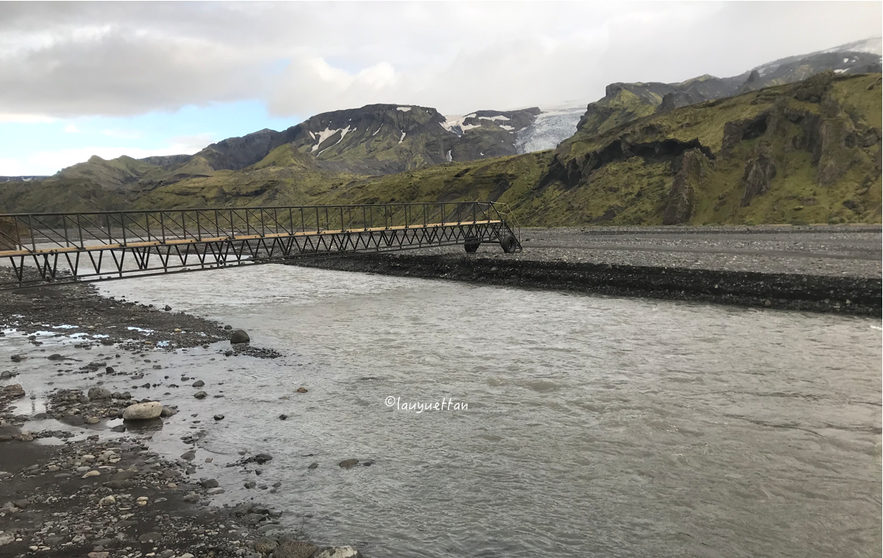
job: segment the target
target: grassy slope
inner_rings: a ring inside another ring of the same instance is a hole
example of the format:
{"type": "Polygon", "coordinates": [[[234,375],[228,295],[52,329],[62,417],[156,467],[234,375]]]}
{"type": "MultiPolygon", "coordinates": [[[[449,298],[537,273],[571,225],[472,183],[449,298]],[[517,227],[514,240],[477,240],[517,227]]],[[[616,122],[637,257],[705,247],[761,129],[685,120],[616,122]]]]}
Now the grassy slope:
{"type": "MultiPolygon", "coordinates": [[[[579,162],[611,143],[621,141],[638,144],[674,139],[684,142],[697,140],[717,156],[697,193],[691,224],[880,222],[881,180],[873,161],[880,148],[879,142],[867,149],[842,149],[837,161],[848,169],[834,184],[820,185],[817,181],[818,171],[809,150],[794,148],[794,140],[803,133],[800,126],[780,117],[778,126],[759,137],[737,143],[725,157],[721,152],[727,122],[750,120],[775,109],[792,113],[819,114],[820,104],[795,100],[795,83],[727,99],[705,103],[641,119],[598,135],[577,134],[557,150],[465,164],[449,164],[401,174],[364,180],[333,189],[316,199],[324,203],[366,203],[390,201],[494,199],[511,204],[524,225],[629,224],[661,224],[665,200],[674,178],[673,160],[636,157],[614,160],[583,176],[574,188],[547,178],[547,170],[556,155],[561,163],[579,162]],[[740,205],[744,190],[743,174],[760,143],[769,148],[778,169],[767,193],[755,197],[746,208],[740,205]],[[857,211],[843,205],[850,200],[857,211]]],[[[839,78],[833,84],[829,94],[842,108],[839,119],[848,117],[852,125],[881,128],[881,107],[879,87],[868,89],[880,75],[839,78]]]]}
{"type": "MultiPolygon", "coordinates": [[[[87,178],[19,184],[0,188],[0,206],[23,211],[78,210],[157,207],[242,206],[329,203],[495,200],[511,205],[523,225],[661,224],[663,212],[678,167],[677,156],[630,155],[598,159],[610,146],[646,146],[668,141],[698,142],[713,156],[697,185],[689,224],[881,222],[880,136],[881,122],[880,74],[837,77],[828,88],[821,103],[797,100],[796,93],[803,84],[790,84],[647,116],[595,135],[579,132],[554,151],[424,167],[393,175],[370,177],[321,168],[313,156],[291,144],[280,146],[259,163],[239,171],[215,171],[196,160],[169,172],[152,165],[105,165],[108,171],[147,176],[130,189],[103,189],[87,178]],[[742,208],[745,170],[762,150],[767,153],[777,168],[767,191],[755,197],[742,208]],[[770,124],[764,133],[724,144],[727,124],[762,117],[770,124]],[[824,124],[813,128],[813,137],[796,147],[807,132],[806,122],[813,119],[824,124]]],[[[378,133],[375,154],[411,157],[404,144],[378,133]]]]}

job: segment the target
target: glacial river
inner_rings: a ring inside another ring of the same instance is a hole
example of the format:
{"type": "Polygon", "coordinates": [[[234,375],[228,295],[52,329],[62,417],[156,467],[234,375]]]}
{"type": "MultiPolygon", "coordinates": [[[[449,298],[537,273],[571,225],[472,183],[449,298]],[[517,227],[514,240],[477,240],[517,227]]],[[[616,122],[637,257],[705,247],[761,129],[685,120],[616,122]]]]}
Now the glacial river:
{"type": "Polygon", "coordinates": [[[144,371],[186,386],[177,390],[159,387],[155,396],[182,409],[153,440],[174,458],[186,448],[178,439],[194,427],[207,429],[197,455],[198,477],[216,477],[227,490],[217,502],[251,498],[286,511],[283,520],[321,542],[358,545],[367,556],[447,557],[452,556],[748,556],[881,556],[881,320],[527,290],[270,265],[104,283],[102,293],[198,314],[249,331],[253,345],[278,349],[279,359],[223,358],[223,344],[156,358],[164,369],[144,371]],[[273,455],[258,478],[224,466],[240,458],[239,450],[273,455]],[[210,397],[199,402],[178,375],[204,380],[210,397]],[[244,480],[280,485],[277,492],[242,487],[244,480]],[[336,463],[350,457],[375,463],[344,470],[336,463]],[[441,408],[405,410],[410,403],[441,408]]]}

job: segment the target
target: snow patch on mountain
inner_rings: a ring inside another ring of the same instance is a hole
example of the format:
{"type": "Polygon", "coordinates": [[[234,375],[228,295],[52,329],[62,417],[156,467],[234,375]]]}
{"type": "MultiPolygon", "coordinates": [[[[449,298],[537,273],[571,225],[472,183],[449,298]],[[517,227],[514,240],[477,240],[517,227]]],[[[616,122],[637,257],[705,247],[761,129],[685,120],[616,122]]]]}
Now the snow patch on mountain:
{"type": "Polygon", "coordinates": [[[464,122],[467,118],[471,118],[476,115],[472,112],[471,114],[460,116],[447,116],[444,122],[440,123],[441,126],[448,131],[460,137],[466,130],[463,130],[464,122]]]}
{"type": "Polygon", "coordinates": [[[336,145],[342,141],[346,134],[350,131],[350,127],[348,125],[346,128],[340,129],[332,129],[328,128],[318,133],[318,140],[316,144],[312,147],[311,151],[313,152],[317,151],[320,145],[327,139],[331,137],[336,133],[341,132],[341,139],[333,145],[336,145]]]}
{"type": "Polygon", "coordinates": [[[324,141],[339,132],[341,133],[340,139],[331,146],[327,147],[318,153],[317,157],[329,148],[339,144],[350,130],[349,125],[345,128],[341,129],[333,129],[327,128],[323,131],[319,132],[319,138],[317,143],[312,147],[311,152],[315,152],[324,141]]]}

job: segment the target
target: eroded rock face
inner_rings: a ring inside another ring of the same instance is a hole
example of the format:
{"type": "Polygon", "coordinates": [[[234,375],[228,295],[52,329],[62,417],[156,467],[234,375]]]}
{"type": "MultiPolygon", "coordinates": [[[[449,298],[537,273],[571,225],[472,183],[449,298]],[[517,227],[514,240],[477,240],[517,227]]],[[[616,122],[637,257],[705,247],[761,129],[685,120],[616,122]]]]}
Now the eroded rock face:
{"type": "Polygon", "coordinates": [[[829,70],[815,75],[805,80],[795,92],[794,98],[799,101],[813,103],[819,103],[833,82],[834,76],[833,71],[829,70]]]}
{"type": "Polygon", "coordinates": [[[154,419],[160,417],[163,410],[163,405],[159,402],[153,401],[155,402],[136,403],[126,408],[123,413],[123,419],[131,421],[146,420],[154,419]]]}
{"type": "Polygon", "coordinates": [[[742,120],[727,122],[724,126],[724,130],[721,149],[721,155],[725,157],[730,155],[733,151],[742,141],[746,141],[757,138],[766,133],[770,116],[770,113],[763,113],[751,119],[742,120]]]}
{"type": "Polygon", "coordinates": [[[699,149],[692,149],[684,153],[666,200],[666,204],[663,219],[663,224],[670,225],[688,223],[693,214],[694,208],[695,189],[700,187],[707,176],[709,161],[699,149]]]}
{"type": "Polygon", "coordinates": [[[754,197],[765,193],[769,190],[771,182],[776,174],[776,168],[772,160],[768,149],[762,146],[757,148],[755,155],[747,164],[743,175],[742,182],[744,189],[743,196],[741,202],[742,207],[748,206],[754,197]]]}

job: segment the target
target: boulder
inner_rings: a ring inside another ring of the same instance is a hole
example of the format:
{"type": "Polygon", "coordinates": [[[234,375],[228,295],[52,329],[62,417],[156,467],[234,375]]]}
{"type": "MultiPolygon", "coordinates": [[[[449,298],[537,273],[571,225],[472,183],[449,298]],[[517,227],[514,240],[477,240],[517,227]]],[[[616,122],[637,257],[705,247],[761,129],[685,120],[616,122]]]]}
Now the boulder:
{"type": "Polygon", "coordinates": [[[353,467],[359,463],[358,459],[351,458],[353,459],[347,459],[339,463],[339,467],[346,469],[349,469],[353,467]]]}
{"type": "Polygon", "coordinates": [[[3,387],[0,391],[0,400],[6,400],[20,398],[25,396],[25,392],[20,384],[14,384],[3,387]]]}
{"type": "Polygon", "coordinates": [[[231,343],[234,344],[249,343],[250,339],[249,335],[243,330],[239,329],[239,330],[234,331],[231,337],[231,343]]]}
{"type": "Polygon", "coordinates": [[[162,409],[161,414],[160,416],[164,418],[176,415],[178,412],[176,409],[168,406],[163,406],[162,409]]]}
{"type": "Polygon", "coordinates": [[[128,406],[123,413],[123,419],[131,421],[142,420],[148,420],[160,417],[164,406],[160,402],[153,401],[154,402],[138,403],[128,406]]]}
{"type": "Polygon", "coordinates": [[[270,538],[262,538],[255,541],[254,545],[254,549],[258,552],[262,554],[268,554],[277,548],[278,544],[276,541],[270,538]]]}
{"type": "Polygon", "coordinates": [[[277,558],[309,558],[318,548],[314,545],[306,541],[286,540],[281,542],[274,552],[274,556],[277,558]]]}
{"type": "Polygon", "coordinates": [[[112,395],[110,391],[104,388],[98,387],[92,387],[88,392],[88,398],[93,401],[98,400],[110,399],[112,395]]]}

